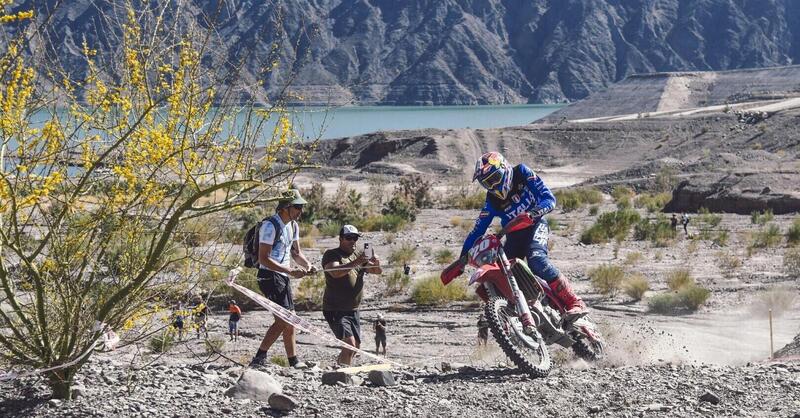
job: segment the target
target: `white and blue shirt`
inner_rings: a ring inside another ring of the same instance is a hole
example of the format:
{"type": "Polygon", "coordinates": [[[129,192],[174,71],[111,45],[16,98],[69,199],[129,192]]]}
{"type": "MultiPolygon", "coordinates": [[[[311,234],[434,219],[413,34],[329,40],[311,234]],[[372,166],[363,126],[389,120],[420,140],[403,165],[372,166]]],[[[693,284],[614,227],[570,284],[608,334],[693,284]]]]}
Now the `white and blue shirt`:
{"type": "MultiPolygon", "coordinates": [[[[290,265],[291,255],[290,257],[292,243],[299,240],[299,229],[294,221],[285,224],[277,213],[270,218],[277,220],[277,223],[282,229],[279,242],[275,243],[275,226],[269,219],[263,222],[259,231],[259,244],[265,244],[272,245],[272,250],[269,257],[278,264],[289,269],[290,265]]],[[[260,265],[260,268],[267,269],[266,266],[260,265]]]]}

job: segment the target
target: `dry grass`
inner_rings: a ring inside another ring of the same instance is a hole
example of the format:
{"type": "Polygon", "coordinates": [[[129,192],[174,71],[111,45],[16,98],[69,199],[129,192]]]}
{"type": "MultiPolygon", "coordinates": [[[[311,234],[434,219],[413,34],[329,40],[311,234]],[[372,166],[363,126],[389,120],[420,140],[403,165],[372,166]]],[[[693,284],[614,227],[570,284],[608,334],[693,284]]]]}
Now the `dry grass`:
{"type": "Polygon", "coordinates": [[[419,305],[443,305],[451,302],[469,300],[470,296],[467,291],[467,287],[465,281],[454,281],[447,285],[443,284],[438,275],[432,275],[424,278],[417,282],[412,292],[412,300],[419,305]]]}
{"type": "Polygon", "coordinates": [[[626,255],[623,263],[628,266],[633,266],[641,262],[644,258],[644,256],[639,252],[631,252],[626,255]]]}
{"type": "Polygon", "coordinates": [[[691,274],[689,270],[685,268],[680,268],[675,270],[670,271],[667,276],[667,284],[670,290],[677,291],[684,288],[689,286],[694,285],[695,281],[691,274]]]}
{"type": "Polygon", "coordinates": [[[641,300],[643,296],[650,288],[649,282],[643,275],[639,274],[634,274],[627,278],[623,283],[622,287],[626,295],[637,301],[641,300]]]}
{"type": "Polygon", "coordinates": [[[735,255],[724,251],[720,251],[716,253],[716,263],[725,277],[730,277],[734,276],[737,271],[742,265],[742,260],[735,255]]]}
{"type": "Polygon", "coordinates": [[[598,292],[606,296],[613,297],[619,291],[625,276],[624,271],[621,267],[608,264],[598,266],[589,271],[588,275],[591,281],[593,288],[598,292]]]}

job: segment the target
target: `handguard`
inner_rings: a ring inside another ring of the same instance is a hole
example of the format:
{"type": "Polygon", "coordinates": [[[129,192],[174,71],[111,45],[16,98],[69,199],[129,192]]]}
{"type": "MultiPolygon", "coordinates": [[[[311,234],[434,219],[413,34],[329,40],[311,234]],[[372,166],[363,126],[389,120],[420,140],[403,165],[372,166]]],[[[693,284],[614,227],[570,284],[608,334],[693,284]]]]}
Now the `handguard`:
{"type": "Polygon", "coordinates": [[[465,255],[460,258],[452,263],[443,270],[440,277],[442,283],[446,285],[459,276],[463,273],[467,260],[467,256],[465,255]]]}

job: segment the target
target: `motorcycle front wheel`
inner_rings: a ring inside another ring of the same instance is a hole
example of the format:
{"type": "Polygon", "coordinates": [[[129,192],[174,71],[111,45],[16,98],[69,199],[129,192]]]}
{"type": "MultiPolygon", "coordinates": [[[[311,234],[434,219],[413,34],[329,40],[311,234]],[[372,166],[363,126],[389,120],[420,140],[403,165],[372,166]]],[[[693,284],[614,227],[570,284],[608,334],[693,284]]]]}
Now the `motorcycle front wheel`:
{"type": "Polygon", "coordinates": [[[534,377],[546,377],[551,369],[551,361],[547,347],[538,331],[533,335],[526,334],[522,323],[518,316],[514,307],[510,305],[508,300],[502,297],[493,297],[487,303],[485,309],[485,315],[496,341],[507,356],[523,371],[534,377]]]}

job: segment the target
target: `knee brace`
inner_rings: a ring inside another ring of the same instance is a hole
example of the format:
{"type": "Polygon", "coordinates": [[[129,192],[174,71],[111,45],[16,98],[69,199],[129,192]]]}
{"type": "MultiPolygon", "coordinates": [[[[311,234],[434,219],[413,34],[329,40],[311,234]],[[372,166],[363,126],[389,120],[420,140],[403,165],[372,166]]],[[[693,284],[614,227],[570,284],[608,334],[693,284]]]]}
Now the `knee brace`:
{"type": "Polygon", "coordinates": [[[530,254],[527,260],[529,266],[532,272],[544,280],[549,283],[559,277],[560,273],[558,269],[551,263],[546,253],[541,251],[535,251],[530,254]]]}

